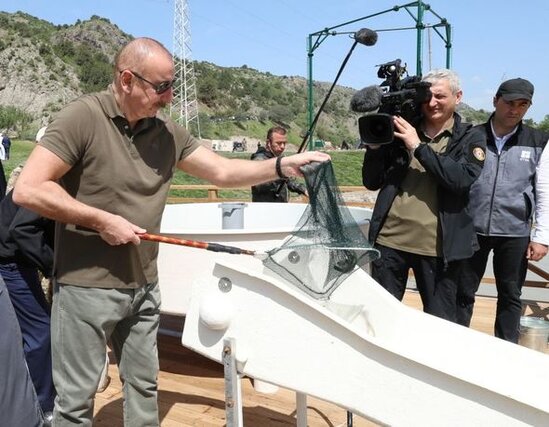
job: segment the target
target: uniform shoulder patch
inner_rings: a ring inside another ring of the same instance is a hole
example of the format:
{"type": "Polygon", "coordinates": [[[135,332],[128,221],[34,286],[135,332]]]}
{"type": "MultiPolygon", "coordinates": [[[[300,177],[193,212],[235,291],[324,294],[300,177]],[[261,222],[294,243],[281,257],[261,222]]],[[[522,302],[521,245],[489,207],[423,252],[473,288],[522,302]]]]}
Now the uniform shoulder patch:
{"type": "Polygon", "coordinates": [[[483,149],[479,147],[475,147],[473,150],[473,156],[479,161],[484,161],[485,159],[485,153],[483,149]]]}

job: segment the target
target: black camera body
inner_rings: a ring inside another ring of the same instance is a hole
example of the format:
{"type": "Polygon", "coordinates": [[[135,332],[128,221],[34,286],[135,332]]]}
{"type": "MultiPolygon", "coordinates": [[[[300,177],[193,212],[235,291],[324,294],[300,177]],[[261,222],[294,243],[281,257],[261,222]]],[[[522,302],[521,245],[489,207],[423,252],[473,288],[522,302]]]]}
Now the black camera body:
{"type": "Polygon", "coordinates": [[[430,89],[431,84],[427,82],[422,82],[420,76],[410,76],[402,77],[406,72],[406,66],[401,65],[401,59],[396,60],[380,65],[377,77],[385,79],[379,86],[384,89],[377,113],[363,116],[359,118],[359,132],[362,143],[379,145],[394,142],[394,128],[392,116],[397,115],[401,116],[415,127],[422,119],[421,104],[430,100],[432,95],[430,89]]]}

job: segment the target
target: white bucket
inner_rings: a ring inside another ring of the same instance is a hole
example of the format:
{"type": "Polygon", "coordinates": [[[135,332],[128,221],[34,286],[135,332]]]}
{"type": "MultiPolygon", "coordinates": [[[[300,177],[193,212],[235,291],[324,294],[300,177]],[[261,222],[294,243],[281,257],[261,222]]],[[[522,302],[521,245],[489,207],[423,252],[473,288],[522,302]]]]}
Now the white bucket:
{"type": "Polygon", "coordinates": [[[222,210],[222,229],[240,229],[244,228],[244,214],[243,210],[248,204],[241,202],[224,202],[219,205],[222,210]]]}

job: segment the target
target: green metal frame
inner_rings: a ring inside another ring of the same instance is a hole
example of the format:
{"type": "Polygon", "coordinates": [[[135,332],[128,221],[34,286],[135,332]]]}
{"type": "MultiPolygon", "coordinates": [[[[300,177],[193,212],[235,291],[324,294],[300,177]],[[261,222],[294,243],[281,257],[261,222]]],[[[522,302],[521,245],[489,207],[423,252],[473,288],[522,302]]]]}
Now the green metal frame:
{"type": "Polygon", "coordinates": [[[446,53],[446,67],[450,69],[451,63],[451,52],[452,44],[451,39],[452,35],[451,30],[451,26],[446,19],[440,16],[427,4],[422,1],[416,1],[410,3],[390,8],[377,13],[366,16],[349,21],[309,34],[307,42],[307,60],[308,68],[307,72],[308,86],[307,90],[308,98],[308,129],[310,129],[309,142],[309,150],[313,150],[314,129],[311,128],[313,120],[313,63],[314,51],[330,36],[354,34],[354,32],[340,32],[334,31],[338,28],[374,17],[390,12],[397,12],[402,9],[406,10],[415,22],[415,27],[405,27],[375,30],[378,32],[416,29],[417,33],[417,42],[416,75],[422,76],[422,58],[423,50],[422,33],[425,28],[433,28],[434,30],[445,43],[446,53]],[[426,11],[430,12],[440,20],[439,24],[429,25],[425,25],[423,21],[425,12],[426,11]],[[409,10],[417,6],[417,17],[409,10]],[[439,31],[439,27],[444,27],[445,31],[444,35],[439,31]]]}

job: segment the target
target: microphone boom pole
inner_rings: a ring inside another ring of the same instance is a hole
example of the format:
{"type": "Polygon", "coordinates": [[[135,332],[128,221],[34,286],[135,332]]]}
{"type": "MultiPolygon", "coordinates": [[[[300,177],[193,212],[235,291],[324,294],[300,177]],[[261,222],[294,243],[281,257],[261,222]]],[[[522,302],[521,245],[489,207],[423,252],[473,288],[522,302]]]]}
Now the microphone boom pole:
{"type": "Polygon", "coordinates": [[[344,60],[331,86],[321,105],[314,118],[309,128],[304,136],[301,144],[297,152],[298,153],[303,152],[307,141],[315,127],[321,113],[330,97],[332,92],[348,61],[358,42],[359,41],[355,40],[344,60]]]}
{"type": "Polygon", "coordinates": [[[324,108],[328,100],[352,53],[358,43],[368,46],[373,46],[377,41],[378,36],[376,32],[367,28],[363,28],[353,34],[354,42],[346,56],[331,86],[318,111],[310,125],[297,152],[299,153],[303,152],[307,141],[311,135],[315,127],[320,115],[324,108]]]}

